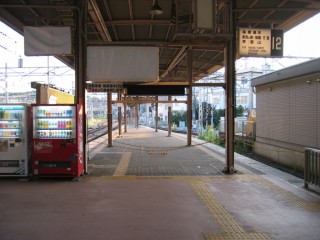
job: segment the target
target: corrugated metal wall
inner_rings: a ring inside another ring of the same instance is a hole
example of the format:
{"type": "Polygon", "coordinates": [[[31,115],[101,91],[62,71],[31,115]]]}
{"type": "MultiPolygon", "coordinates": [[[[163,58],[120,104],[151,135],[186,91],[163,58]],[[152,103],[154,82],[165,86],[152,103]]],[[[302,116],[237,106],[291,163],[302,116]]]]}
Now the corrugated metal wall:
{"type": "Polygon", "coordinates": [[[256,129],[257,137],[260,137],[309,147],[320,148],[320,87],[319,76],[314,76],[312,77],[305,77],[297,79],[259,86],[257,86],[257,122],[256,129]],[[311,83],[306,82],[311,80],[311,83]]]}

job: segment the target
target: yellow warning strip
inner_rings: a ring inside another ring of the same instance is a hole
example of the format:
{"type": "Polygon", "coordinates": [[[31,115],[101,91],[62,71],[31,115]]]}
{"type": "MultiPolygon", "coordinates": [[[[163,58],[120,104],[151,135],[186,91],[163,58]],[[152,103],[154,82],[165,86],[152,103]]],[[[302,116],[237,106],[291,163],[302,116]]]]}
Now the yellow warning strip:
{"type": "Polygon", "coordinates": [[[204,240],[223,240],[227,239],[234,240],[254,240],[258,239],[265,240],[272,240],[273,238],[270,234],[264,233],[255,232],[251,233],[246,233],[244,230],[237,222],[219,202],[215,197],[213,193],[209,192],[207,188],[204,186],[204,182],[208,182],[213,181],[219,179],[242,179],[250,181],[253,179],[248,175],[241,175],[219,176],[144,176],[126,175],[124,176],[88,176],[87,180],[104,180],[108,181],[113,180],[127,181],[134,180],[174,180],[180,182],[185,182],[189,183],[192,188],[206,207],[213,218],[218,224],[223,232],[221,233],[206,233],[202,234],[204,240]]]}
{"type": "Polygon", "coordinates": [[[83,179],[88,180],[92,181],[90,180],[109,181],[124,181],[133,180],[137,180],[137,176],[133,175],[123,175],[125,176],[121,175],[123,176],[87,176],[83,179]]]}
{"type": "Polygon", "coordinates": [[[213,218],[217,221],[222,230],[226,233],[244,233],[244,230],[242,228],[233,218],[224,208],[218,201],[211,192],[209,192],[205,186],[200,182],[191,182],[190,184],[199,197],[203,202],[211,214],[213,218]]]}
{"type": "Polygon", "coordinates": [[[129,162],[131,158],[131,152],[123,152],[122,158],[121,159],[113,175],[114,176],[123,176],[125,175],[128,168],[129,162]]]}
{"type": "Polygon", "coordinates": [[[269,234],[265,233],[217,233],[219,234],[211,233],[207,233],[203,234],[203,239],[208,240],[259,240],[271,240],[275,239],[269,234]]]}
{"type": "MultiPolygon", "coordinates": [[[[247,181],[253,181],[259,183],[271,191],[279,195],[288,200],[307,211],[320,211],[320,201],[307,201],[286,190],[285,190],[266,179],[254,174],[249,174],[217,176],[132,176],[122,174],[124,175],[112,176],[88,176],[84,179],[89,180],[141,180],[167,180],[171,179],[175,180],[179,182],[187,182],[191,184],[202,184],[205,182],[209,182],[211,181],[224,179],[225,180],[234,180],[239,179],[247,181]]],[[[124,168],[120,171],[124,172],[124,168]]]]}
{"type": "MultiPolygon", "coordinates": [[[[241,166],[237,165],[236,169],[240,170],[245,175],[237,175],[239,178],[248,180],[249,181],[257,181],[262,185],[269,189],[271,191],[281,195],[283,197],[297,205],[305,210],[310,211],[320,211],[320,201],[307,201],[286,190],[285,190],[269,181],[259,176],[254,174],[249,170],[241,166]]],[[[225,159],[219,155],[213,152],[213,150],[208,149],[200,145],[196,145],[196,147],[207,153],[209,155],[220,161],[225,161],[225,159]]],[[[182,139],[181,137],[177,136],[174,137],[182,139]]],[[[228,178],[231,179],[233,178],[228,178]]]]}
{"type": "Polygon", "coordinates": [[[189,181],[189,182],[193,189],[197,194],[207,208],[211,215],[214,219],[219,225],[223,232],[224,233],[203,233],[203,240],[219,240],[219,239],[223,240],[227,239],[234,240],[254,240],[258,239],[265,240],[270,240],[274,239],[270,234],[266,233],[246,233],[244,230],[237,222],[219,202],[215,197],[213,193],[208,191],[203,182],[197,181],[189,181]]]}
{"type": "Polygon", "coordinates": [[[253,181],[257,182],[271,191],[283,197],[297,205],[305,210],[310,211],[320,211],[320,201],[307,201],[297,196],[291,192],[287,191],[268,180],[261,177],[257,175],[247,175],[247,177],[253,181]]]}

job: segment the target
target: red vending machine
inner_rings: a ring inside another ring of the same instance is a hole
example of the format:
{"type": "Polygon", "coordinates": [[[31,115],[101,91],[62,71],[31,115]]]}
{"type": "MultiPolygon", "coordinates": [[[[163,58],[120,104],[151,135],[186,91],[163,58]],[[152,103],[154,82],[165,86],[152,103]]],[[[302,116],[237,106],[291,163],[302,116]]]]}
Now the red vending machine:
{"type": "Polygon", "coordinates": [[[79,105],[37,105],[33,104],[31,107],[32,129],[31,148],[32,174],[35,176],[66,177],[78,177],[83,174],[84,170],[83,163],[83,142],[82,119],[82,107],[79,105]]]}

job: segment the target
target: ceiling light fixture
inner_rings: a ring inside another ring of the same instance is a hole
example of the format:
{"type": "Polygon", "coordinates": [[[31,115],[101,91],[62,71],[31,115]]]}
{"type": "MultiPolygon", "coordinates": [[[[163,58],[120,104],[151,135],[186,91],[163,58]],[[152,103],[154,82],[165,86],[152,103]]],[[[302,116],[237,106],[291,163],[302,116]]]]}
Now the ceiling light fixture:
{"type": "Polygon", "coordinates": [[[163,11],[159,5],[157,0],[155,0],[154,4],[151,9],[150,14],[157,15],[159,15],[163,13],[163,11]]]}

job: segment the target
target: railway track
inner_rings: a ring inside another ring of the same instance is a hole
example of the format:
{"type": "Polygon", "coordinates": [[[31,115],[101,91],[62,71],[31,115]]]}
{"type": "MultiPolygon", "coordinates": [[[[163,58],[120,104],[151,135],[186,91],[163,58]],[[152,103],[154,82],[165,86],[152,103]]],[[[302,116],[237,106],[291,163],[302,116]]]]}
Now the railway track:
{"type": "MultiPolygon", "coordinates": [[[[86,142],[90,142],[102,136],[107,134],[108,132],[108,127],[107,123],[102,123],[104,124],[99,124],[96,126],[92,128],[88,128],[88,141],[86,142]]],[[[117,128],[118,127],[118,123],[117,121],[113,121],[112,127],[113,125],[113,130],[117,128]]]]}

